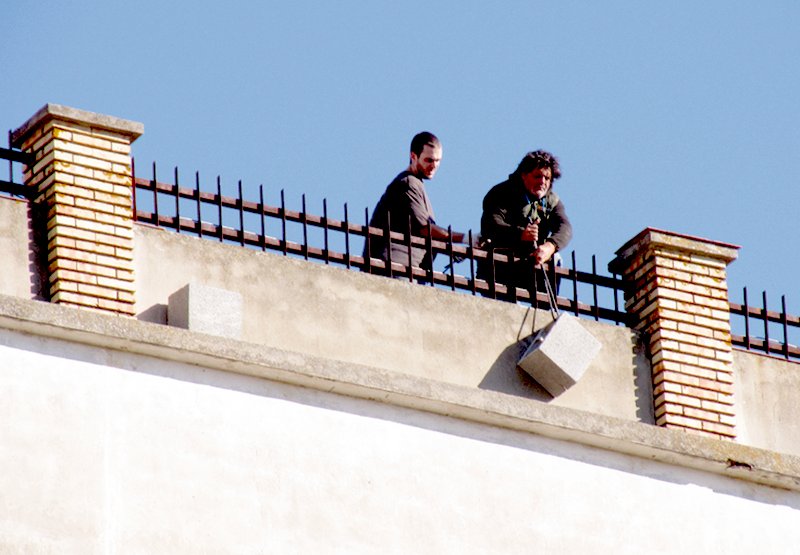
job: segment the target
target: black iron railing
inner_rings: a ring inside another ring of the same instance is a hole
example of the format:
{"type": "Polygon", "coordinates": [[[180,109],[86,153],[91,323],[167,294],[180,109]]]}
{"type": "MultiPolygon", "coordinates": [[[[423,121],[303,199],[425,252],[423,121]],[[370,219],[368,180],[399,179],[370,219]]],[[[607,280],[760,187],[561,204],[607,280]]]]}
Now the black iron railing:
{"type": "MultiPolygon", "coordinates": [[[[301,198],[301,210],[287,209],[284,191],[279,191],[279,200],[273,205],[266,203],[263,185],[258,188],[259,201],[243,200],[241,181],[237,185],[237,196],[225,196],[218,177],[215,192],[202,192],[199,175],[195,174],[191,187],[180,187],[177,169],[172,184],[157,181],[155,165],[152,179],[135,178],[137,221],[203,237],[302,258],[390,276],[425,281],[428,285],[442,287],[466,293],[547,306],[547,296],[539,292],[533,300],[527,290],[508,288],[503,284],[476,278],[476,264],[482,261],[507,262],[506,256],[470,246],[395,232],[390,233],[392,240],[410,247],[422,248],[445,259],[446,264],[442,270],[426,270],[362,256],[362,244],[385,236],[389,230],[368,227],[368,208],[358,214],[358,223],[352,218],[347,203],[343,208],[343,218],[330,218],[326,199],[322,201],[322,216],[307,212],[305,194],[301,198]],[[315,245],[309,241],[314,230],[321,232],[315,245]],[[141,207],[144,196],[148,196],[146,209],[141,207]]],[[[626,284],[619,276],[598,274],[596,257],[592,255],[590,272],[578,270],[574,250],[562,266],[549,268],[550,276],[559,280],[560,286],[557,302],[560,309],[583,317],[623,324],[628,321],[621,294],[626,284]]],[[[763,308],[748,306],[745,289],[745,304],[730,303],[733,344],[738,347],[792,360],[799,360],[800,318],[787,314],[784,296],[782,312],[767,311],[765,293],[763,308]]]]}
{"type": "Polygon", "coordinates": [[[762,292],[760,307],[751,305],[748,300],[748,291],[745,286],[742,297],[743,304],[730,303],[732,326],[738,324],[741,329],[741,334],[733,333],[732,338],[734,345],[750,350],[760,351],[768,355],[784,358],[788,360],[800,360],[800,325],[800,317],[788,314],[786,307],[786,297],[781,295],[781,308],[780,312],[768,310],[767,292],[762,292]]]}
{"type": "Polygon", "coordinates": [[[4,193],[12,196],[26,198],[29,192],[22,182],[22,171],[20,167],[15,173],[15,166],[20,166],[32,163],[32,158],[30,154],[11,148],[11,134],[9,131],[9,148],[4,148],[0,147],[0,159],[7,160],[8,164],[7,179],[0,179],[0,193],[4,193]],[[16,180],[15,174],[20,175],[20,181],[16,180]]]}
{"type": "MultiPolygon", "coordinates": [[[[322,201],[322,216],[308,212],[303,194],[300,211],[287,208],[283,190],[273,205],[265,202],[264,188],[259,186],[257,202],[243,199],[241,181],[237,185],[237,196],[225,196],[218,177],[213,192],[202,191],[199,174],[195,174],[189,187],[181,186],[177,169],[171,183],[160,182],[154,165],[152,179],[135,177],[136,217],[138,221],[206,238],[284,254],[384,275],[422,281],[429,285],[472,294],[547,306],[547,297],[543,290],[532,299],[528,290],[509,288],[501,283],[476,278],[476,265],[481,262],[507,262],[509,257],[472,246],[474,237],[470,233],[467,245],[416,237],[411,234],[369,227],[368,208],[354,216],[345,203],[341,219],[329,216],[327,201],[322,201]],[[424,249],[446,263],[442,269],[424,269],[362,256],[364,243],[384,238],[387,234],[407,248],[424,249]]],[[[626,323],[627,315],[622,307],[622,290],[624,283],[618,276],[598,274],[595,256],[590,271],[578,271],[574,251],[565,266],[549,268],[551,280],[560,282],[559,308],[577,315],[622,324],[626,323]]]]}

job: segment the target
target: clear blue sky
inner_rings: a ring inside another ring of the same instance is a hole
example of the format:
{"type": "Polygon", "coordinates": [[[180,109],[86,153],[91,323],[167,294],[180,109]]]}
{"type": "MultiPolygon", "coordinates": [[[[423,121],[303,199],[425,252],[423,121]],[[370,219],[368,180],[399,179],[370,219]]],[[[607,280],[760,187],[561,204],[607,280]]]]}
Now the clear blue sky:
{"type": "Polygon", "coordinates": [[[440,172],[428,186],[439,224],[478,230],[483,194],[512,171],[525,151],[544,147],[560,157],[564,176],[556,185],[576,229],[572,245],[580,268],[587,268],[594,253],[603,269],[623,243],[648,226],[740,245],[740,258],[728,269],[733,302],[741,301],[741,287],[747,285],[753,299],[766,289],[775,310],[781,294],[787,295],[790,312],[800,313],[800,237],[797,214],[800,197],[800,3],[793,0],[741,1],[611,2],[339,1],[166,2],[162,0],[49,2],[4,2],[0,10],[3,47],[0,51],[0,126],[15,129],[47,101],[143,122],[146,132],[133,146],[139,168],[157,161],[165,178],[176,164],[184,175],[220,176],[227,187],[242,179],[246,188],[265,184],[268,203],[284,188],[289,205],[299,209],[300,194],[306,192],[310,211],[320,213],[323,196],[332,208],[347,202],[355,212],[373,206],[392,177],[407,165],[408,141],[419,130],[431,130],[443,140],[444,156],[440,172]]]}

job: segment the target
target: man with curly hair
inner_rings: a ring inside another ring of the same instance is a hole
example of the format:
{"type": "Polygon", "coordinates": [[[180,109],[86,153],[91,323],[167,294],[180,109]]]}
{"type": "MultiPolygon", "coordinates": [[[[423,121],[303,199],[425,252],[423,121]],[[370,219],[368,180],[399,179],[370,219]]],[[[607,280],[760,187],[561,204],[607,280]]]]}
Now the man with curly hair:
{"type": "MultiPolygon", "coordinates": [[[[553,154],[543,150],[537,150],[526,154],[507,180],[493,187],[484,198],[481,222],[481,237],[489,253],[503,254],[509,257],[510,262],[480,261],[478,267],[478,277],[485,280],[493,280],[511,287],[517,287],[533,291],[544,291],[542,272],[535,271],[535,267],[543,265],[551,261],[556,253],[566,247],[572,236],[572,228],[563,203],[552,189],[553,182],[561,176],[559,162],[553,154]]],[[[515,296],[512,289],[508,295],[512,300],[515,296]]]]}

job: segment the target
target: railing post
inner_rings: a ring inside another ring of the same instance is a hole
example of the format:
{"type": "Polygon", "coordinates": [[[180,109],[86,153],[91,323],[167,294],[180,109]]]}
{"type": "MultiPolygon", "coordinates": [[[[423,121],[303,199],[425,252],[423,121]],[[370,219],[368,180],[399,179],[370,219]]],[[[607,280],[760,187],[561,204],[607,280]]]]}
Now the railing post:
{"type": "Polygon", "coordinates": [[[726,266],[737,257],[737,246],[647,228],[617,251],[617,257],[609,266],[609,270],[622,275],[626,283],[626,309],[631,316],[632,326],[643,334],[651,361],[656,424],[726,439],[735,439],[735,415],[733,393],[732,348],[730,322],[730,307],[727,294],[726,266]]]}
{"type": "Polygon", "coordinates": [[[135,291],[133,269],[133,189],[130,144],[143,133],[143,124],[48,103],[12,135],[13,145],[34,156],[34,162],[25,168],[25,183],[45,222],[34,223],[47,229],[47,269],[50,301],[56,303],[129,316],[134,316],[135,291]]]}

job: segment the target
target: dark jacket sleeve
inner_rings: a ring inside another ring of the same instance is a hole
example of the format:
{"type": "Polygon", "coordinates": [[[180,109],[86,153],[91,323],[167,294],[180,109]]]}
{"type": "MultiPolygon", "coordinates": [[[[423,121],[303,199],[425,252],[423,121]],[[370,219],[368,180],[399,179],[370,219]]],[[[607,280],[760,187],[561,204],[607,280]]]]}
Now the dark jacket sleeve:
{"type": "Polygon", "coordinates": [[[559,201],[553,209],[548,220],[548,227],[549,235],[547,239],[555,244],[559,252],[567,246],[571,239],[573,234],[572,227],[566,212],[563,201],[559,201]]]}

